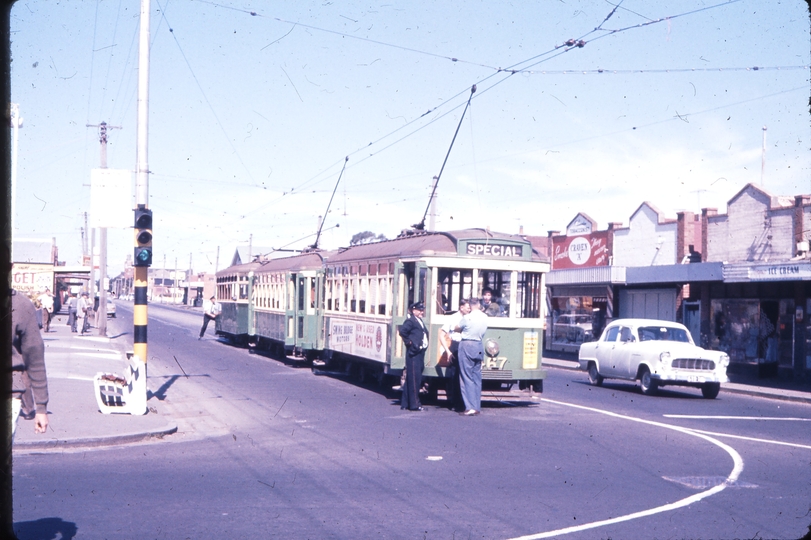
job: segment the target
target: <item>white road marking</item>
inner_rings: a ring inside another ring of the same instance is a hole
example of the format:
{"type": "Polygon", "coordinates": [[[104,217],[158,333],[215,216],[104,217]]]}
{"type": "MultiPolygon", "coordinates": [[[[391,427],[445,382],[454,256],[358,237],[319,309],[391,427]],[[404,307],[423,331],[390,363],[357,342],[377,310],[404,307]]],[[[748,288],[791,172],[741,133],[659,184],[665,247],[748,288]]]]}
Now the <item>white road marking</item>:
{"type": "Polygon", "coordinates": [[[763,439],[729,434],[692,429],[693,432],[708,435],[738,439],[752,442],[756,442],[772,444],[807,449],[811,449],[811,446],[802,444],[779,441],[767,439],[763,439]]]}
{"type": "Polygon", "coordinates": [[[742,457],[731,447],[722,442],[690,429],[624,415],[600,409],[567,403],[544,398],[544,402],[585,410],[617,418],[641,423],[672,430],[704,439],[723,449],[731,456],[734,465],[732,470],[723,483],[704,491],[672,503],[630,514],[613,518],[561,529],[514,538],[510,540],[533,540],[559,536],[632,520],[685,507],[722,491],[729,485],[734,485],[743,470],[744,466],[742,457]]]}
{"type": "Polygon", "coordinates": [[[698,419],[717,419],[740,420],[771,420],[794,421],[811,421],[811,418],[783,417],[765,417],[743,416],[714,416],[692,415],[665,414],[664,417],[671,418],[698,419]]]}
{"type": "Polygon", "coordinates": [[[425,460],[432,461],[440,461],[443,459],[442,456],[429,456],[425,458],[427,459],[425,460]]]}

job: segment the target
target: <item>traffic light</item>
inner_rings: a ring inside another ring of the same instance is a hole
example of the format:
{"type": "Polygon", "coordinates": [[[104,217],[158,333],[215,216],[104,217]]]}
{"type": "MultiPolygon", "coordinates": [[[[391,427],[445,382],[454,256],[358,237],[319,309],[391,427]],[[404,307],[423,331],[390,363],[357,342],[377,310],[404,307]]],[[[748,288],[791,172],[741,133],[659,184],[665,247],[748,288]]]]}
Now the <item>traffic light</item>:
{"type": "Polygon", "coordinates": [[[150,267],[152,260],[152,211],[144,208],[135,208],[135,232],[134,267],[150,267]]]}

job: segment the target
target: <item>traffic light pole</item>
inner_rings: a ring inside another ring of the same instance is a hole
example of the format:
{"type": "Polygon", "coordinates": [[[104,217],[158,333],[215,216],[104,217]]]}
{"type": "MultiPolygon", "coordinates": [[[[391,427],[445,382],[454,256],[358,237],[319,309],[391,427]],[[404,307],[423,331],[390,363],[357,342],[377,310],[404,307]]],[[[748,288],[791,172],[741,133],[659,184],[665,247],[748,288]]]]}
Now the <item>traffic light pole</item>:
{"type": "MultiPolygon", "coordinates": [[[[148,211],[148,104],[150,12],[150,0],[141,0],[140,16],[138,85],[136,172],[136,206],[135,210],[136,226],[139,216],[139,212],[148,211]]],[[[148,317],[147,302],[148,272],[151,261],[151,212],[149,212],[149,244],[150,257],[146,264],[139,265],[138,260],[134,261],[135,266],[134,271],[133,353],[146,364],[148,359],[147,340],[147,325],[148,317]]],[[[137,252],[139,245],[139,238],[143,233],[136,227],[135,232],[135,247],[137,252]]]]}

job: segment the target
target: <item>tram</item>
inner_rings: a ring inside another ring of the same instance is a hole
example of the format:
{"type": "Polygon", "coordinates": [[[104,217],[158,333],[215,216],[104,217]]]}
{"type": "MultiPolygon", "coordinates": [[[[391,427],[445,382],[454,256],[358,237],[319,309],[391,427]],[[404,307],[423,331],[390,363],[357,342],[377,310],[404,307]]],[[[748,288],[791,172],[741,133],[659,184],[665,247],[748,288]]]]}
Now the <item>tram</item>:
{"type": "Polygon", "coordinates": [[[380,379],[400,375],[405,366],[405,347],[397,331],[408,315],[407,307],[418,300],[426,305],[424,320],[430,334],[423,375],[432,392],[444,387],[448,372],[439,338],[441,328],[450,320],[464,298],[481,297],[485,288],[491,291],[500,316],[489,317],[482,373],[484,391],[508,390],[515,385],[541,393],[546,373],[541,363],[545,299],[545,274],[550,270],[547,258],[538,253],[524,237],[479,229],[444,232],[407,231],[392,240],[359,245],[328,252],[316,250],[291,257],[229,268],[217,274],[219,300],[224,304],[217,332],[238,341],[249,341],[254,347],[275,349],[320,365],[357,371],[380,379]],[[226,309],[229,302],[235,307],[226,309]]]}

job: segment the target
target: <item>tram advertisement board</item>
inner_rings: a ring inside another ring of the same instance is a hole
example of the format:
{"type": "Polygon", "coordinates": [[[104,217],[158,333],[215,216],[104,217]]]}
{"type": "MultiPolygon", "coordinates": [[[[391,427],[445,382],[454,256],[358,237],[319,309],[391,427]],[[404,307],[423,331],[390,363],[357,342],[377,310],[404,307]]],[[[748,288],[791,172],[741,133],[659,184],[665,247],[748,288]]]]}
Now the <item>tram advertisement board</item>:
{"type": "Polygon", "coordinates": [[[354,321],[345,319],[331,318],[329,325],[329,349],[376,361],[385,362],[387,349],[386,345],[387,335],[386,325],[367,321],[354,321]]]}
{"type": "Polygon", "coordinates": [[[29,296],[41,294],[47,288],[54,291],[54,266],[51,264],[26,264],[14,263],[12,269],[12,288],[29,296]]]}
{"type": "Polygon", "coordinates": [[[552,270],[575,268],[603,266],[608,265],[609,254],[608,249],[608,231],[600,231],[584,235],[570,236],[556,236],[552,238],[553,247],[552,270]]]}

